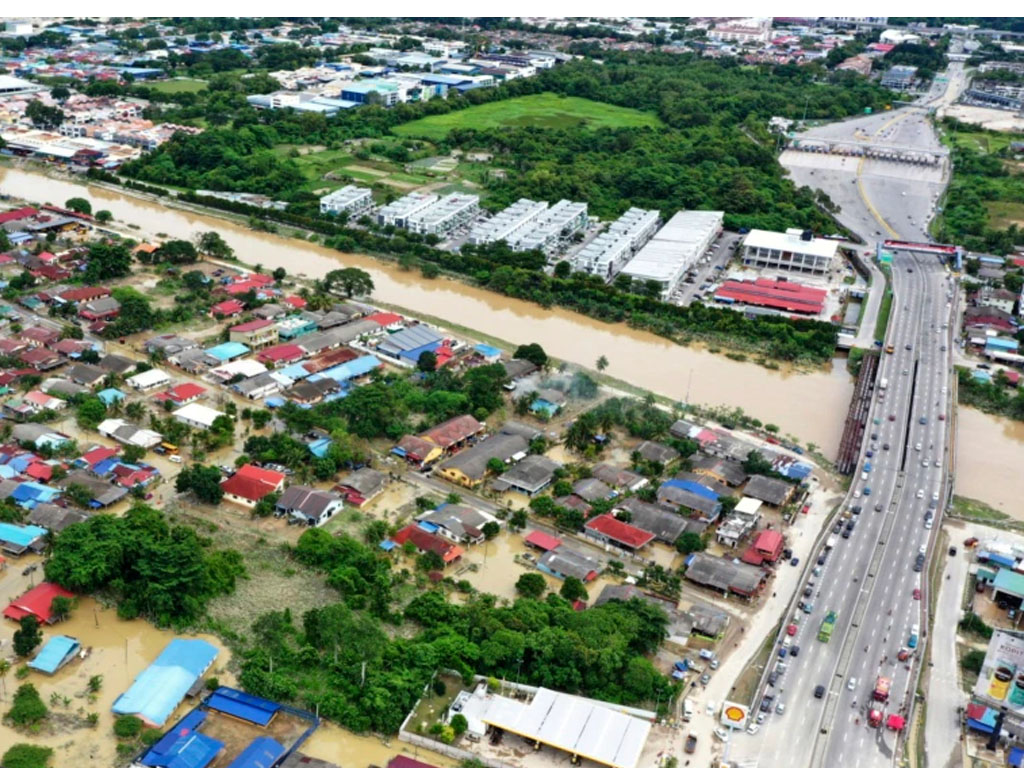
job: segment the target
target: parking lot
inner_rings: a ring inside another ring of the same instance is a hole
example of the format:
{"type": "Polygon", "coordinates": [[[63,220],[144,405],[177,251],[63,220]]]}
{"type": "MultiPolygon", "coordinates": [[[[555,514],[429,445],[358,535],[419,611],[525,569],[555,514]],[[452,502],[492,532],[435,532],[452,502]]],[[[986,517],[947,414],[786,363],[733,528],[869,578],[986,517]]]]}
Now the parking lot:
{"type": "Polygon", "coordinates": [[[689,272],[671,298],[671,302],[684,306],[688,305],[696,298],[711,294],[716,283],[720,282],[730,261],[735,254],[744,236],[733,232],[723,232],[710,247],[708,251],[689,272]]]}

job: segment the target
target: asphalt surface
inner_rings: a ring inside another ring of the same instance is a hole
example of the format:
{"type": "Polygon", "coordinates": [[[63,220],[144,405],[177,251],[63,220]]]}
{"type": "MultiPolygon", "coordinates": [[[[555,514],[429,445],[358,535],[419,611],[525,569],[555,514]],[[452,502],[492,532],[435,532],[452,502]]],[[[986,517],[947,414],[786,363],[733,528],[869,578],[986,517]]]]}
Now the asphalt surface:
{"type": "MultiPolygon", "coordinates": [[[[950,411],[951,348],[955,287],[945,268],[932,257],[897,252],[892,265],[894,300],[887,338],[895,353],[882,355],[865,443],[847,507],[862,506],[850,538],[840,539],[814,575],[810,613],[799,612],[793,644],[799,648],[798,658],[786,657],[786,669],[767,691],[775,696],[770,713],[756,735],[736,734],[730,741],[730,757],[742,765],[830,766],[835,765],[892,766],[900,750],[896,732],[867,726],[867,705],[878,676],[893,680],[884,714],[907,713],[913,694],[916,657],[898,663],[897,654],[908,642],[912,627],[920,627],[918,647],[925,643],[927,594],[921,573],[914,570],[915,558],[936,531],[925,528],[924,517],[930,505],[944,505],[950,454],[946,415],[950,411]],[[820,625],[829,610],[838,612],[838,621],[829,643],[817,640],[820,625]],[[822,699],[814,696],[817,685],[825,687],[822,699]],[[922,601],[914,598],[914,589],[922,589],[922,601]],[[786,706],[781,714],[775,709],[780,700],[786,706]],[[881,380],[888,384],[880,398],[881,380]]],[[[782,159],[798,182],[825,189],[842,208],[839,220],[866,240],[869,253],[882,238],[928,241],[927,226],[948,176],[944,168],[788,151],[782,159]]],[[[917,106],[814,129],[817,135],[854,136],[867,140],[932,148],[939,143],[926,117],[927,110],[954,97],[962,81],[962,65],[952,65],[949,83],[939,83],[917,106]]]]}

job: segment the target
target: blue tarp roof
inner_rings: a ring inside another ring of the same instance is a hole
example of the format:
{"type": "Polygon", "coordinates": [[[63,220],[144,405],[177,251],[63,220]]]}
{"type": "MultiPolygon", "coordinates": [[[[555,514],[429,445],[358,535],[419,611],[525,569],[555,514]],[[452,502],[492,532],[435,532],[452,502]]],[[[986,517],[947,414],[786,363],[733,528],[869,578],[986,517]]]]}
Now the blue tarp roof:
{"type": "Polygon", "coordinates": [[[396,542],[389,539],[387,539],[380,542],[379,546],[382,550],[390,552],[397,546],[396,542]]]}
{"type": "Polygon", "coordinates": [[[329,438],[320,438],[308,444],[307,446],[309,450],[316,458],[324,458],[333,441],[329,438]]]}
{"type": "Polygon", "coordinates": [[[279,757],[285,752],[285,748],[275,740],[269,737],[258,737],[229,764],[228,768],[271,768],[279,757]]]}
{"type": "Polygon", "coordinates": [[[381,365],[380,359],[372,355],[366,355],[325,370],[310,377],[310,381],[320,380],[324,378],[331,378],[339,382],[343,382],[366,374],[373,370],[381,365]]]}
{"type": "Polygon", "coordinates": [[[294,381],[298,381],[306,378],[310,376],[310,373],[300,361],[279,370],[276,372],[294,381]]]}
{"type": "Polygon", "coordinates": [[[672,487],[687,491],[716,502],[719,498],[719,494],[707,487],[699,483],[688,480],[671,479],[664,482],[661,487],[672,487]]]}
{"type": "Polygon", "coordinates": [[[261,726],[268,725],[282,706],[278,703],[234,689],[226,687],[220,687],[204,702],[207,708],[219,711],[261,726]]]}
{"type": "Polygon", "coordinates": [[[4,522],[0,522],[0,540],[24,547],[28,546],[37,539],[47,534],[47,529],[33,525],[18,525],[4,522]]]}
{"type": "Polygon", "coordinates": [[[68,656],[76,653],[81,644],[76,639],[62,635],[58,635],[49,639],[34,659],[27,663],[29,667],[48,674],[54,674],[60,667],[68,656]]]}
{"type": "Polygon", "coordinates": [[[500,357],[501,352],[498,348],[482,343],[474,346],[474,350],[485,357],[500,357]]]}
{"type": "Polygon", "coordinates": [[[284,398],[276,397],[269,397],[264,399],[264,404],[269,408],[275,408],[283,406],[286,402],[284,398]]]}
{"type": "Polygon", "coordinates": [[[205,640],[176,638],[170,642],[152,664],[140,673],[129,690],[116,699],[112,708],[116,714],[133,714],[157,726],[162,726],[183,698],[191,686],[212,664],[218,653],[217,648],[205,640]]]}
{"type": "Polygon", "coordinates": [[[247,354],[250,350],[248,346],[239,342],[233,342],[229,341],[205,350],[206,353],[222,361],[227,361],[241,356],[247,354]]]}

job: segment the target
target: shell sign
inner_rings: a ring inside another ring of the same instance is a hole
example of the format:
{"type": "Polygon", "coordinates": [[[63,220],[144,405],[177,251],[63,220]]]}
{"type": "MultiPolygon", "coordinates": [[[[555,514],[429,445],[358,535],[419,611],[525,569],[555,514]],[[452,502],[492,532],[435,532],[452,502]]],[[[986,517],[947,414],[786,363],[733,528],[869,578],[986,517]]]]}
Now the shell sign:
{"type": "Polygon", "coordinates": [[[723,706],[720,721],[722,725],[734,728],[744,728],[749,712],[748,707],[741,704],[730,702],[725,702],[723,706]]]}

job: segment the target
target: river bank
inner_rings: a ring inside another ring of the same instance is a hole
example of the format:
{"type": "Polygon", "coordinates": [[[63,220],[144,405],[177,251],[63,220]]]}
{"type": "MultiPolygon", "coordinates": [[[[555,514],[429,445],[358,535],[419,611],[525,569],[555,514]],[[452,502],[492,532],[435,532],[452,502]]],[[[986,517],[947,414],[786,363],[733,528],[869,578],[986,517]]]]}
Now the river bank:
{"type": "Polygon", "coordinates": [[[315,244],[253,230],[228,219],[145,200],[141,196],[19,168],[0,168],[0,193],[29,200],[61,204],[73,195],[87,198],[95,209],[109,209],[117,220],[135,229],[137,236],[155,235],[191,239],[199,232],[217,229],[244,263],[259,264],[269,270],[281,266],[294,276],[315,279],[342,265],[359,267],[371,274],[375,284],[374,299],[402,309],[414,315],[425,315],[507,342],[509,346],[538,341],[553,357],[589,368],[603,355],[609,362],[606,374],[675,401],[739,407],[767,423],[772,423],[806,443],[815,443],[826,456],[835,456],[853,383],[842,365],[809,372],[786,367],[776,371],[692,346],[681,346],[650,333],[619,324],[607,324],[567,310],[545,308],[451,280],[425,280],[418,272],[404,271],[395,264],[360,254],[341,253],[315,244]]]}

